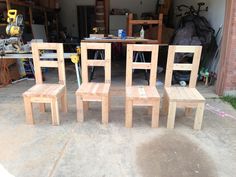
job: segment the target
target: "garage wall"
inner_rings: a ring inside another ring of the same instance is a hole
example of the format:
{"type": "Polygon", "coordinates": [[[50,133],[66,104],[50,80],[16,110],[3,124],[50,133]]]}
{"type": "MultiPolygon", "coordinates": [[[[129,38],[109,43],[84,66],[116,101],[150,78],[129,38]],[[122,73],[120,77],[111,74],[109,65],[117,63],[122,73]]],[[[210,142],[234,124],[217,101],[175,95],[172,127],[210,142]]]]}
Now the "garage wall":
{"type": "MultiPolygon", "coordinates": [[[[215,30],[217,32],[220,26],[223,26],[224,22],[225,8],[226,0],[190,0],[174,0],[174,7],[175,7],[181,4],[189,5],[193,5],[194,4],[197,8],[197,3],[200,2],[205,2],[207,6],[208,4],[209,10],[208,12],[202,12],[202,16],[203,15],[207,18],[209,22],[215,30]]],[[[175,17],[176,25],[179,18],[177,18],[175,17]]],[[[220,38],[219,36],[218,40],[218,42],[220,38]]],[[[175,13],[177,13],[176,11],[175,13]]]]}
{"type": "MultiPolygon", "coordinates": [[[[79,35],[78,34],[77,17],[77,6],[80,5],[93,5],[95,4],[95,0],[59,0],[61,9],[60,15],[61,23],[65,26],[67,27],[69,33],[70,33],[75,36],[79,35]]],[[[154,11],[155,9],[156,4],[156,0],[110,0],[110,8],[126,8],[139,15],[143,12],[147,12],[154,11]]]]}

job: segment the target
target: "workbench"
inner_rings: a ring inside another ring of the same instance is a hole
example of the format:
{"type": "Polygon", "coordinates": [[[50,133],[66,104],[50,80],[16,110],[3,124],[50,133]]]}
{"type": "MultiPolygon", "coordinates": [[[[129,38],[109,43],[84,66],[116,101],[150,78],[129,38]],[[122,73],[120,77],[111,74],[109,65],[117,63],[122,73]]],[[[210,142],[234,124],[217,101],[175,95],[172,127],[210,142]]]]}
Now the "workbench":
{"type": "MultiPolygon", "coordinates": [[[[0,56],[0,59],[17,59],[26,58],[31,59],[33,58],[31,53],[21,53],[17,54],[5,54],[4,56],[0,56]]],[[[42,54],[40,58],[45,59],[52,59],[57,58],[57,57],[55,53],[44,53],[46,54],[42,54]]],[[[64,53],[64,59],[70,59],[70,56],[73,55],[78,54],[76,53],[64,53]]]]}
{"type": "Polygon", "coordinates": [[[137,38],[133,37],[127,37],[126,39],[122,39],[117,37],[105,37],[103,38],[86,38],[83,40],[81,40],[81,42],[85,42],[98,43],[116,43],[133,44],[137,43],[148,44],[158,44],[161,46],[166,46],[169,44],[159,44],[159,43],[158,40],[146,39],[137,38]]]}

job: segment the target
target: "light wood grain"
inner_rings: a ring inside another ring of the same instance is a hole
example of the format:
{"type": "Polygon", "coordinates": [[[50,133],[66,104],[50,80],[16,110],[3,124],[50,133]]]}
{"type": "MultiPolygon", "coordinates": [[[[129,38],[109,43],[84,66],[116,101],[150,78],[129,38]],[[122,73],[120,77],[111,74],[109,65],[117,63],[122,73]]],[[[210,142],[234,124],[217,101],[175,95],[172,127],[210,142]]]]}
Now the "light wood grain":
{"type": "Polygon", "coordinates": [[[166,113],[168,108],[168,119],[167,128],[174,128],[176,107],[185,108],[185,116],[190,116],[192,112],[192,108],[196,108],[197,110],[195,118],[194,129],[200,129],[202,124],[204,108],[205,98],[200,94],[196,88],[195,89],[198,75],[198,70],[200,62],[201,56],[202,46],[175,46],[171,45],[173,46],[169,46],[166,75],[165,82],[164,94],[163,103],[163,112],[166,113]],[[173,72],[174,70],[183,71],[190,71],[191,73],[190,79],[188,87],[173,87],[171,83],[172,82],[173,72]],[[174,63],[175,55],[177,53],[189,53],[193,54],[193,60],[192,64],[186,63],[174,63]]]}
{"type": "Polygon", "coordinates": [[[84,119],[84,113],[87,108],[88,102],[94,101],[99,102],[101,102],[102,106],[102,123],[104,124],[108,124],[109,120],[109,97],[111,78],[111,44],[109,43],[83,43],[85,42],[81,43],[81,51],[82,73],[82,82],[81,87],[77,89],[76,93],[77,101],[77,120],[81,123],[84,119]],[[105,68],[105,83],[95,83],[93,82],[89,83],[88,76],[88,67],[91,66],[101,66],[105,68]],[[88,50],[104,50],[105,55],[104,60],[94,60],[88,59],[88,50]]]}
{"type": "Polygon", "coordinates": [[[147,106],[151,107],[152,111],[152,127],[154,128],[158,127],[159,118],[160,96],[156,88],[156,77],[157,69],[158,57],[159,45],[149,45],[133,44],[129,44],[128,46],[127,44],[126,78],[126,114],[125,119],[126,119],[125,123],[126,127],[131,128],[132,126],[132,114],[133,106],[147,106]],[[149,86],[132,86],[132,74],[133,69],[145,69],[150,70],[150,82],[149,86]],[[151,52],[151,62],[149,63],[138,62],[133,62],[133,53],[138,51],[143,52],[141,51],[151,52]]]}
{"type": "Polygon", "coordinates": [[[32,43],[32,50],[34,65],[36,84],[25,92],[23,94],[24,99],[25,103],[26,121],[33,123],[33,116],[32,107],[32,103],[39,103],[40,111],[45,113],[45,103],[51,104],[52,118],[52,125],[59,125],[60,123],[58,104],[59,100],[61,101],[61,108],[63,112],[67,112],[68,108],[67,101],[66,78],[65,74],[64,57],[63,45],[58,43],[32,43]],[[49,67],[58,68],[59,83],[54,84],[43,84],[42,68],[49,67]],[[48,61],[40,59],[40,50],[51,50],[56,51],[56,56],[55,60],[48,61]]]}

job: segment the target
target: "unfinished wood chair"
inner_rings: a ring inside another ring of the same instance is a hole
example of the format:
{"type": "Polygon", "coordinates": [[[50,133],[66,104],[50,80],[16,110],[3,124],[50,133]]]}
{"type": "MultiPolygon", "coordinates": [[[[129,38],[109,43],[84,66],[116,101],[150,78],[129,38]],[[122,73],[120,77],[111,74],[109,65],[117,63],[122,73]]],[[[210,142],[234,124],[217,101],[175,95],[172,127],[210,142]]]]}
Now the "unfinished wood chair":
{"type": "Polygon", "coordinates": [[[155,43],[161,44],[162,42],[162,36],[163,20],[163,14],[159,14],[159,19],[157,20],[134,20],[133,18],[133,14],[129,14],[127,24],[127,31],[128,31],[127,35],[129,36],[133,36],[133,26],[136,25],[149,25],[151,29],[152,25],[158,25],[157,32],[157,40],[156,38],[157,42],[155,43]]]}
{"type": "Polygon", "coordinates": [[[194,129],[198,130],[201,129],[202,122],[203,118],[205,101],[204,97],[198,92],[196,88],[195,89],[198,76],[198,70],[201,56],[202,46],[169,46],[167,66],[165,81],[164,94],[163,105],[163,109],[164,113],[168,113],[167,128],[172,129],[174,128],[175,118],[176,112],[176,108],[179,107],[185,108],[185,115],[190,115],[192,111],[192,108],[196,108],[196,112],[194,125],[194,129]],[[172,76],[174,70],[179,71],[191,71],[191,74],[189,83],[189,87],[178,87],[172,86],[172,76]],[[192,64],[180,63],[174,63],[175,55],[177,53],[193,53],[193,60],[192,64]]]}
{"type": "Polygon", "coordinates": [[[158,92],[156,88],[156,81],[157,67],[158,59],[159,45],[152,45],[131,44],[127,45],[127,54],[126,77],[126,103],[125,124],[127,128],[131,128],[132,126],[132,120],[133,106],[147,106],[152,108],[152,127],[154,128],[158,127],[159,121],[159,113],[160,97],[158,92]],[[132,70],[134,69],[144,69],[150,70],[150,78],[149,85],[147,86],[132,86],[132,70]],[[138,62],[133,62],[133,58],[134,52],[151,52],[151,61],[150,63],[138,62]]]}
{"type": "Polygon", "coordinates": [[[109,95],[111,79],[111,44],[109,43],[81,43],[81,51],[82,73],[82,84],[80,87],[76,92],[77,110],[77,118],[78,122],[83,122],[84,120],[84,111],[88,109],[88,102],[93,101],[97,101],[102,103],[102,123],[104,124],[108,124],[109,116],[109,95]],[[88,67],[90,66],[92,67],[97,66],[104,67],[105,71],[105,83],[99,83],[89,82],[88,77],[88,67]],[[105,52],[105,56],[104,60],[102,60],[88,59],[88,50],[104,50],[105,52]]]}
{"type": "Polygon", "coordinates": [[[58,125],[60,124],[58,103],[60,99],[61,103],[61,108],[63,112],[67,112],[67,94],[66,83],[65,70],[64,59],[63,44],[53,43],[32,43],[32,50],[34,65],[36,84],[31,88],[25,92],[23,94],[25,108],[26,118],[26,122],[30,124],[34,124],[33,114],[32,103],[39,103],[40,109],[41,112],[45,112],[45,103],[51,104],[52,120],[52,125],[58,125]],[[58,68],[59,83],[55,84],[49,84],[43,83],[42,68],[58,68]],[[57,52],[57,60],[53,61],[44,60],[40,60],[40,50],[51,50],[57,52]]]}

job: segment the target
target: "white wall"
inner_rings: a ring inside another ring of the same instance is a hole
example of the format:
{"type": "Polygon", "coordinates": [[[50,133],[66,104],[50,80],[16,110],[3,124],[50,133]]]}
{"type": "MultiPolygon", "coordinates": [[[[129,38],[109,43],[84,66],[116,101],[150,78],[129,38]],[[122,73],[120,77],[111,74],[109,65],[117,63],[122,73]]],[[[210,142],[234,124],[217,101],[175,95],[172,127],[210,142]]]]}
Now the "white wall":
{"type": "MultiPolygon", "coordinates": [[[[78,35],[77,12],[77,6],[80,5],[93,5],[95,4],[95,0],[60,0],[60,6],[61,8],[60,17],[62,24],[68,28],[68,32],[69,32],[73,35],[78,35]]],[[[209,6],[209,10],[208,12],[204,12],[202,13],[209,21],[213,28],[217,31],[220,26],[224,23],[224,19],[225,7],[226,0],[173,0],[174,4],[174,8],[175,7],[180,4],[192,5],[193,4],[197,5],[197,2],[204,2],[209,6]]],[[[110,8],[125,8],[130,9],[133,13],[137,13],[139,15],[143,12],[147,12],[154,11],[155,9],[156,4],[156,0],[110,0],[110,8]]]]}
{"type": "Polygon", "coordinates": [[[74,36],[78,36],[77,11],[77,6],[80,5],[93,5],[95,4],[95,0],[59,0],[60,5],[61,9],[60,16],[60,20],[63,25],[63,26],[67,27],[67,29],[70,34],[74,36]]]}
{"type": "MultiPolygon", "coordinates": [[[[69,33],[76,36],[78,35],[77,16],[77,6],[80,5],[95,5],[95,0],[60,0],[60,8],[61,6],[60,19],[62,24],[67,27],[69,33]]],[[[139,15],[143,12],[146,12],[155,11],[156,1],[157,0],[110,0],[110,8],[122,8],[120,9],[126,8],[139,15]]]]}

